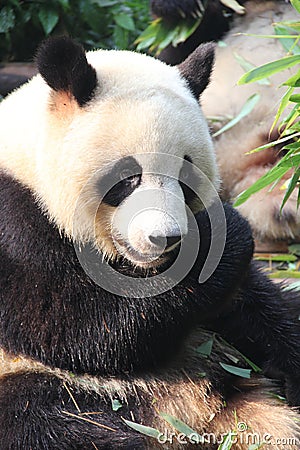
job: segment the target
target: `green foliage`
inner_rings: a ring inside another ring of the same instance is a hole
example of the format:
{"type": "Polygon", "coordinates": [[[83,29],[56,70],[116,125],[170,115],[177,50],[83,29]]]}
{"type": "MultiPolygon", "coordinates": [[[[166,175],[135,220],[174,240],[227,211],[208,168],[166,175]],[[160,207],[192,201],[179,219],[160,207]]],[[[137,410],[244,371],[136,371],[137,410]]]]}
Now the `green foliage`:
{"type": "Polygon", "coordinates": [[[190,427],[185,423],[179,419],[169,414],[160,411],[159,415],[177,431],[181,433],[189,438],[191,442],[196,443],[202,443],[204,440],[202,436],[198,434],[195,430],[190,427]]]}
{"type": "Polygon", "coordinates": [[[144,50],[149,48],[149,51],[158,55],[166,47],[171,44],[175,47],[179,44],[185,41],[188,37],[192,35],[201,22],[203,16],[200,16],[197,20],[193,19],[183,19],[174,24],[170,24],[163,21],[163,19],[159,18],[151,22],[151,23],[141,35],[136,39],[135,44],[137,44],[137,50],[144,50]]]}
{"type": "Polygon", "coordinates": [[[220,364],[223,369],[232,374],[243,378],[250,378],[251,376],[251,369],[246,369],[234,366],[220,362],[219,364],[220,364]]]}
{"type": "Polygon", "coordinates": [[[134,422],[127,420],[123,418],[123,420],[127,426],[144,435],[158,439],[161,434],[162,433],[158,430],[152,427],[147,426],[134,422]]]}
{"type": "MultiPolygon", "coordinates": [[[[198,0],[198,9],[194,11],[193,16],[171,20],[166,20],[159,18],[153,20],[150,24],[136,40],[137,50],[144,50],[149,49],[149,52],[157,55],[170,44],[174,47],[185,41],[193,34],[200,24],[206,9],[209,3],[209,0],[198,0]]],[[[236,0],[219,0],[221,4],[231,9],[239,14],[244,14],[245,10],[236,0]]]]}
{"type": "Polygon", "coordinates": [[[258,102],[260,98],[260,94],[252,94],[246,101],[238,115],[231,120],[219,130],[213,134],[213,137],[216,137],[234,126],[242,119],[248,115],[253,110],[255,106],[258,102]]]}
{"type": "MultiPolygon", "coordinates": [[[[255,149],[251,153],[266,150],[275,145],[280,144],[286,152],[276,165],[272,168],[249,188],[240,194],[235,202],[235,206],[238,206],[245,202],[249,197],[260,190],[270,186],[270,191],[289,171],[291,174],[289,181],[282,186],[285,190],[281,207],[282,209],[294,190],[298,191],[297,209],[300,204],[300,94],[294,91],[300,86],[300,68],[295,74],[284,82],[282,86],[287,86],[286,91],[281,100],[273,123],[270,132],[277,126],[280,137],[275,141],[255,149]],[[292,110],[280,121],[282,116],[291,105],[293,105],[292,110]]],[[[261,66],[252,69],[240,78],[239,84],[249,83],[259,81],[292,67],[300,64],[300,24],[298,20],[297,22],[282,22],[274,25],[275,36],[261,36],[264,37],[272,37],[280,40],[288,55],[278,60],[267,63],[261,66]]],[[[300,0],[290,1],[298,13],[300,11],[300,0]]]]}
{"type": "Polygon", "coordinates": [[[16,0],[5,0],[4,6],[0,5],[0,61],[25,61],[31,59],[40,41],[52,34],[67,34],[74,37],[88,49],[95,48],[114,48],[123,49],[130,48],[136,38],[146,26],[149,20],[149,0],[54,0],[50,2],[43,0],[36,0],[20,2],[16,0]]]}

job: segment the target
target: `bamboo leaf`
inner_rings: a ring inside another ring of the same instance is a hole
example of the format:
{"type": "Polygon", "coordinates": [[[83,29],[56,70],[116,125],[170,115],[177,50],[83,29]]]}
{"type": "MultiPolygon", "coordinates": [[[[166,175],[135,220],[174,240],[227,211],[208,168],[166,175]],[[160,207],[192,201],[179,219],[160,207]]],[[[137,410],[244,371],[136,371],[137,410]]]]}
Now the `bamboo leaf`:
{"type": "Polygon", "coordinates": [[[215,133],[214,132],[213,137],[216,137],[222,133],[223,133],[231,128],[237,124],[242,119],[248,115],[249,115],[252,110],[253,110],[260,98],[260,95],[256,93],[256,94],[251,95],[246,101],[238,115],[230,121],[223,127],[215,133]]]}
{"type": "Polygon", "coordinates": [[[38,16],[43,28],[46,35],[49,35],[53,30],[57,24],[59,20],[59,16],[57,12],[53,9],[49,8],[45,6],[41,6],[38,13],[38,16]]]}
{"type": "Polygon", "coordinates": [[[152,437],[156,439],[161,435],[160,431],[157,430],[157,429],[147,426],[142,425],[122,418],[125,423],[131,428],[147,436],[152,437]]]}
{"type": "Polygon", "coordinates": [[[122,404],[118,399],[112,399],[112,409],[113,411],[117,411],[122,408],[123,405],[122,404]]]}
{"type": "Polygon", "coordinates": [[[294,55],[292,56],[288,56],[265,64],[259,67],[253,69],[248,72],[241,77],[238,82],[239,85],[244,84],[250,83],[256,81],[266,78],[278,72],[292,67],[300,62],[300,55],[294,55]]]}
{"type": "Polygon", "coordinates": [[[274,182],[282,178],[285,173],[289,170],[289,168],[283,167],[274,166],[270,171],[265,174],[246,190],[241,193],[237,198],[234,204],[235,207],[239,206],[245,202],[250,196],[256,193],[260,190],[274,182]]]}
{"type": "Polygon", "coordinates": [[[283,83],[281,84],[284,85],[294,87],[300,87],[300,69],[298,72],[283,83]]]}
{"type": "Polygon", "coordinates": [[[300,94],[293,94],[295,95],[291,95],[289,100],[292,102],[299,103],[300,101],[300,94]]]}
{"type": "Polygon", "coordinates": [[[281,100],[280,104],[276,113],[276,115],[271,127],[270,131],[270,135],[274,129],[275,126],[279,120],[283,112],[287,106],[289,102],[290,97],[294,89],[293,87],[289,87],[286,92],[283,96],[281,100]]]}
{"type": "Polygon", "coordinates": [[[196,352],[201,354],[201,355],[205,357],[209,357],[211,355],[214,339],[212,338],[207,341],[203,343],[195,349],[196,352]]]}
{"type": "Polygon", "coordinates": [[[133,20],[132,17],[127,14],[123,13],[121,13],[114,16],[115,22],[122,28],[130,31],[134,31],[135,29],[135,25],[133,20]]]}
{"type": "MultiPolygon", "coordinates": [[[[234,55],[235,58],[244,71],[247,72],[251,70],[257,66],[254,65],[248,61],[240,55],[239,54],[235,52],[234,55]]],[[[267,79],[261,79],[263,80],[258,80],[258,83],[262,85],[270,85],[270,81],[267,79]]]]}
{"type": "Polygon", "coordinates": [[[179,419],[173,416],[163,412],[159,412],[159,414],[162,418],[179,432],[190,438],[192,442],[196,443],[200,443],[203,442],[203,437],[201,436],[194,430],[182,421],[179,419]]]}
{"type": "Polygon", "coordinates": [[[300,1],[298,0],[291,0],[292,7],[293,6],[296,10],[296,11],[300,13],[300,1]]]}
{"type": "Polygon", "coordinates": [[[220,364],[223,369],[232,374],[243,378],[250,378],[251,376],[251,369],[246,369],[234,366],[220,362],[219,364],[220,364]]]}
{"type": "Polygon", "coordinates": [[[280,208],[280,213],[288,200],[294,190],[299,182],[300,172],[300,168],[299,168],[297,169],[296,169],[291,179],[290,180],[287,190],[284,197],[280,208]]]}
{"type": "Polygon", "coordinates": [[[274,278],[284,279],[287,278],[296,278],[296,279],[300,278],[300,272],[296,271],[286,270],[279,270],[275,272],[269,274],[268,277],[273,279],[274,278]]]}
{"type": "Polygon", "coordinates": [[[221,444],[219,445],[218,450],[229,450],[231,449],[234,442],[236,436],[236,432],[232,431],[231,431],[224,436],[221,444]]]}
{"type": "Polygon", "coordinates": [[[288,141],[300,135],[300,132],[296,133],[294,133],[292,134],[271,142],[263,145],[263,146],[258,147],[246,153],[246,154],[250,154],[258,152],[275,146],[275,145],[283,143],[288,141]]]}
{"type": "Polygon", "coordinates": [[[263,261],[282,262],[293,262],[297,261],[298,258],[294,255],[288,254],[277,254],[279,255],[273,254],[271,254],[267,256],[261,256],[263,255],[257,256],[256,255],[255,260],[259,261],[263,261]]]}

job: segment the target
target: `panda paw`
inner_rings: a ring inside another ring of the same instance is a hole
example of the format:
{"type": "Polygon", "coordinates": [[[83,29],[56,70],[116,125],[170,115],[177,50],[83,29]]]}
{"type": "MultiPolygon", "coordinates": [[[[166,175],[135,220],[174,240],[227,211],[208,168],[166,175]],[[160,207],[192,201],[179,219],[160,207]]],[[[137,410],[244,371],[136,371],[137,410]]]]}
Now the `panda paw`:
{"type": "Polygon", "coordinates": [[[153,15],[157,17],[161,17],[168,20],[180,19],[184,19],[190,17],[197,18],[203,16],[203,7],[200,1],[196,0],[174,0],[170,1],[162,0],[151,0],[151,11],[153,15]]]}

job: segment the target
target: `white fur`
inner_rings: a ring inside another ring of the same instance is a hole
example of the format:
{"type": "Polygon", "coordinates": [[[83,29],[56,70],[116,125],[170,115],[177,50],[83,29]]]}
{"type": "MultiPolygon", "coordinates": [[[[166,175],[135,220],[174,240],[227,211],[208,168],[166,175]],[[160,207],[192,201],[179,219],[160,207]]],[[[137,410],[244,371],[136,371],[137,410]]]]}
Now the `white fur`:
{"type": "MultiPolygon", "coordinates": [[[[205,120],[197,103],[186,86],[178,71],[151,57],[131,52],[97,50],[87,54],[88,61],[95,67],[99,83],[94,96],[88,105],[82,108],[66,93],[53,93],[39,75],[3,101],[0,107],[0,166],[33,190],[42,206],[59,228],[72,238],[80,241],[93,240],[105,254],[115,254],[115,248],[111,236],[114,208],[103,208],[103,214],[94,227],[94,214],[100,201],[93,185],[94,175],[108,163],[128,155],[148,154],[146,171],[153,172],[161,170],[158,154],[162,153],[179,157],[176,163],[170,158],[173,173],[179,173],[184,155],[188,154],[214,186],[218,187],[218,178],[212,144],[205,120]],[[79,200],[82,213],[74,229],[74,215],[79,200]]],[[[186,214],[181,205],[178,209],[174,201],[165,201],[163,193],[155,206],[164,211],[164,217],[176,217],[185,231],[186,225],[186,214]]],[[[203,181],[201,196],[208,205],[213,195],[209,181],[203,181]]],[[[167,188],[174,196],[183,199],[181,190],[177,181],[167,188]]],[[[152,224],[165,229],[176,225],[164,225],[152,224]]],[[[148,186],[144,179],[143,186],[148,186]]]]}

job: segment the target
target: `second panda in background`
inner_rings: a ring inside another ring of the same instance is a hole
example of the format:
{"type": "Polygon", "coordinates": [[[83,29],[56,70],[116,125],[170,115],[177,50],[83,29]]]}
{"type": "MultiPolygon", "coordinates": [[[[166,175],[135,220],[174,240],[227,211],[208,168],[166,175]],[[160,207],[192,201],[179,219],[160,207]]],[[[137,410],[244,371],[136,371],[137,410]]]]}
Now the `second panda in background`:
{"type": "MultiPolygon", "coordinates": [[[[168,47],[160,58],[172,62],[172,58],[180,59],[191,48],[198,45],[201,41],[221,39],[227,45],[217,48],[215,65],[210,85],[201,98],[201,104],[206,117],[220,117],[224,119],[234,117],[240,112],[246,101],[253,93],[261,95],[259,101],[251,113],[232,128],[215,138],[215,145],[222,182],[222,199],[233,202],[237,196],[251,185],[277,163],[283,153],[277,146],[252,155],[246,155],[246,153],[277,138],[275,131],[270,137],[269,133],[280,100],[286,89],[277,87],[291,75],[287,71],[273,76],[264,84],[256,83],[237,87],[237,82],[244,72],[238,60],[242,58],[254,66],[281,58],[286,52],[278,39],[267,39],[251,36],[237,35],[237,32],[258,35],[269,35],[274,34],[273,22],[278,22],[295,20],[295,10],[283,0],[263,1],[250,0],[243,3],[246,13],[242,16],[236,16],[231,20],[225,17],[222,23],[218,20],[219,26],[214,22],[222,15],[222,7],[220,2],[212,2],[199,28],[203,31],[200,37],[200,29],[190,37],[188,41],[177,48],[168,47]],[[230,26],[230,30],[223,38],[222,36],[230,26]]],[[[237,209],[249,220],[257,241],[267,242],[300,240],[300,215],[297,209],[297,195],[294,191],[281,213],[280,208],[285,192],[282,186],[291,176],[289,172],[270,193],[267,188],[254,195],[237,209]]],[[[165,12],[171,14],[171,2],[153,2],[152,7],[158,13],[163,11],[163,3],[169,4],[165,12]]],[[[186,12],[194,11],[197,6],[197,1],[182,2],[186,12]]],[[[177,4],[173,3],[173,15],[177,10],[177,4]]],[[[219,129],[213,124],[214,132],[219,129]]]]}

